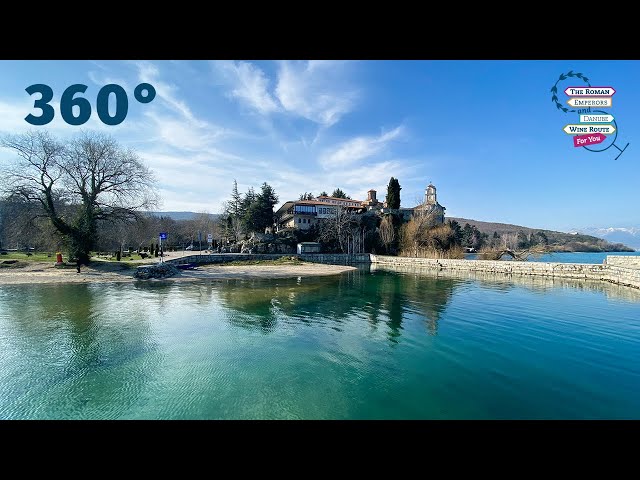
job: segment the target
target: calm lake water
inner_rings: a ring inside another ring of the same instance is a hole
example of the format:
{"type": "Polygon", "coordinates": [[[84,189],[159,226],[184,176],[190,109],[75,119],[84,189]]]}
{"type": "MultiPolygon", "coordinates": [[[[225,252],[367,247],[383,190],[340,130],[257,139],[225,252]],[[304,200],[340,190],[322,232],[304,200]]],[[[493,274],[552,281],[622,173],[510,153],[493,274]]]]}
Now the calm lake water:
{"type": "MultiPolygon", "coordinates": [[[[640,256],[640,252],[606,252],[602,253],[580,252],[559,252],[557,253],[551,253],[540,255],[530,256],[528,261],[547,262],[574,263],[581,263],[602,264],[607,255],[638,256],[640,256]]],[[[464,257],[468,259],[473,259],[477,258],[477,254],[469,254],[464,257]]],[[[504,260],[509,260],[505,256],[504,260]]]]}
{"type": "Polygon", "coordinates": [[[485,274],[448,274],[444,277],[423,271],[372,268],[333,277],[262,281],[226,281],[186,283],[0,286],[0,419],[545,419],[640,418],[640,291],[613,285],[521,277],[514,281],[485,274]]]}

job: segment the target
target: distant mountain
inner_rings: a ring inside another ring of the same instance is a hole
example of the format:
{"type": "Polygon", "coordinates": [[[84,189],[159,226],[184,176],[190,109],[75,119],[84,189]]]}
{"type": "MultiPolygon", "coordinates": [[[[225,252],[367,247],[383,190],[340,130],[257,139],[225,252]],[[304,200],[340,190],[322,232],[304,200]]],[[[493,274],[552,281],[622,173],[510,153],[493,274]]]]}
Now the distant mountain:
{"type": "Polygon", "coordinates": [[[617,242],[622,243],[638,250],[640,250],[640,227],[610,227],[606,228],[592,227],[587,227],[589,228],[577,229],[580,233],[591,235],[604,239],[610,242],[617,242]]]}
{"type": "MultiPolygon", "coordinates": [[[[467,223],[473,226],[475,225],[478,230],[491,236],[496,232],[500,235],[514,233],[521,231],[525,234],[534,233],[541,231],[547,236],[550,245],[554,246],[557,251],[580,251],[587,252],[592,251],[596,252],[607,251],[633,251],[636,247],[629,246],[629,243],[621,241],[611,237],[607,238],[590,235],[576,231],[569,233],[560,232],[549,230],[533,228],[510,224],[480,221],[456,217],[447,217],[447,219],[456,220],[462,227],[467,223]]],[[[640,229],[638,229],[639,236],[635,238],[640,240],[640,229]]]]}
{"type": "MultiPolygon", "coordinates": [[[[147,214],[158,217],[164,216],[165,217],[169,217],[176,221],[183,220],[192,220],[196,218],[200,214],[195,212],[185,211],[176,211],[156,212],[148,211],[147,214]]],[[[219,218],[220,214],[207,214],[211,217],[215,220],[215,219],[219,218]]]]}

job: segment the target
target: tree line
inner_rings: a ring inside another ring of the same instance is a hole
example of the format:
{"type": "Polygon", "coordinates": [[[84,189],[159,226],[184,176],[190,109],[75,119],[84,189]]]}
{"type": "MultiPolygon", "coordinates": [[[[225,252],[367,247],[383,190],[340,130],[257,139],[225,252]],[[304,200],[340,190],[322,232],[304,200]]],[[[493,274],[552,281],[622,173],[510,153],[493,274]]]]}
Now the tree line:
{"type": "MultiPolygon", "coordinates": [[[[254,232],[264,233],[274,226],[274,208],[279,199],[273,187],[264,181],[257,192],[253,187],[240,194],[236,180],[218,222],[204,211],[192,220],[179,221],[143,213],[158,207],[157,179],[134,151],[118,144],[112,137],[97,133],[81,133],[65,143],[46,132],[39,131],[2,137],[0,144],[14,153],[16,158],[1,171],[0,226],[0,248],[24,245],[46,250],[66,248],[70,258],[86,263],[94,250],[157,250],[157,236],[160,231],[171,232],[166,247],[175,248],[198,242],[198,234],[212,233],[216,243],[240,242],[254,232]]],[[[549,243],[544,232],[489,236],[468,223],[463,226],[452,220],[442,224],[427,210],[416,210],[408,220],[401,215],[401,187],[398,179],[391,177],[386,190],[386,214],[371,211],[357,214],[351,210],[335,206],[335,216],[315,223],[306,231],[284,232],[299,241],[319,241],[330,251],[347,253],[370,252],[418,256],[459,256],[464,249],[503,246],[510,248],[523,248],[549,243]]],[[[336,187],[330,196],[351,199],[342,189],[336,187]]],[[[313,193],[305,192],[299,196],[301,200],[314,199],[313,193]]]]}

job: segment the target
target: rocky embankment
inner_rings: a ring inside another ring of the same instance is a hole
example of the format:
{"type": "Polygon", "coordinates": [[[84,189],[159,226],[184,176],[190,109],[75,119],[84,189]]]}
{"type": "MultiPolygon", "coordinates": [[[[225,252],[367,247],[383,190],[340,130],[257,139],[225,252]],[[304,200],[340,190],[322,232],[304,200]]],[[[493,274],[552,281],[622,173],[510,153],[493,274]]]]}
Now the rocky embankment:
{"type": "Polygon", "coordinates": [[[146,280],[149,279],[157,279],[168,278],[173,276],[179,273],[179,269],[172,264],[168,263],[161,263],[159,264],[149,265],[138,267],[134,274],[134,278],[146,280]]]}
{"type": "Polygon", "coordinates": [[[222,253],[262,254],[292,254],[296,253],[296,246],[297,242],[294,236],[290,234],[286,235],[269,234],[253,233],[250,238],[229,246],[222,249],[222,253]]]}

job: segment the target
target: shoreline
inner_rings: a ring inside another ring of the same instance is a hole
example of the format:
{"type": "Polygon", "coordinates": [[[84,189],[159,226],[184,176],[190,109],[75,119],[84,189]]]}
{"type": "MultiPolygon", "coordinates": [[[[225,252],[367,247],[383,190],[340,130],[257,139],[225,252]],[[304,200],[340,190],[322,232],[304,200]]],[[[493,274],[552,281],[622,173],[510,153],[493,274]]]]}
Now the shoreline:
{"type": "Polygon", "coordinates": [[[258,279],[311,277],[337,275],[358,269],[352,266],[319,264],[313,263],[298,265],[254,265],[230,266],[211,265],[201,266],[194,270],[185,270],[174,276],[160,279],[141,280],[133,276],[135,269],[127,268],[117,264],[97,263],[83,267],[79,275],[74,268],[56,268],[48,263],[35,262],[24,267],[5,268],[0,269],[0,287],[6,285],[47,284],[55,284],[149,282],[212,280],[239,279],[258,279]]]}

